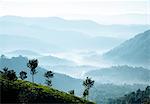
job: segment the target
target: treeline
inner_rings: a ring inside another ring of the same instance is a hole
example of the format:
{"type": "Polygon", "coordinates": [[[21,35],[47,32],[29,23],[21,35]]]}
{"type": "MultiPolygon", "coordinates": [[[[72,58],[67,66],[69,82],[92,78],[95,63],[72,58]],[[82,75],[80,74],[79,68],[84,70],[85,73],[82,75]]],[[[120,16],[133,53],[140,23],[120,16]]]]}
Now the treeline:
{"type": "MultiPolygon", "coordinates": [[[[6,67],[4,68],[0,71],[0,73],[1,77],[6,79],[10,81],[14,81],[18,79],[18,78],[15,71],[14,70],[10,70],[6,67]]],[[[31,59],[33,60],[29,60],[27,64],[27,66],[30,70],[30,73],[32,77],[32,81],[34,84],[34,77],[36,73],[38,73],[37,69],[36,69],[38,66],[38,60],[36,59],[31,59]]],[[[51,77],[52,79],[54,77],[54,73],[52,71],[49,71],[45,72],[43,76],[46,78],[45,83],[46,84],[49,86],[53,86],[52,85],[51,77]]],[[[22,71],[19,73],[19,77],[21,80],[25,80],[27,77],[27,72],[26,71],[22,71]]]]}
{"type": "MultiPolygon", "coordinates": [[[[20,71],[19,76],[19,77],[17,77],[16,72],[14,70],[10,70],[6,67],[1,70],[0,71],[0,79],[4,79],[9,81],[8,82],[10,81],[12,83],[16,83],[14,82],[18,80],[18,78],[20,78],[21,80],[25,80],[27,77],[27,72],[25,71],[20,71]]],[[[33,85],[37,83],[34,82],[34,77],[38,72],[37,68],[38,66],[38,60],[36,59],[31,59],[33,60],[29,60],[27,64],[28,69],[29,68],[31,76],[32,76],[32,81],[33,85]]],[[[83,81],[83,85],[85,89],[84,90],[82,96],[83,94],[83,97],[85,100],[88,99],[89,93],[90,88],[93,87],[94,83],[94,80],[90,80],[92,79],[88,77],[83,81]]],[[[45,72],[43,76],[47,79],[45,79],[45,84],[50,87],[52,86],[52,79],[50,79],[54,77],[54,73],[52,71],[48,71],[46,72],[45,72]]],[[[20,91],[24,91],[22,93],[26,94],[21,96],[29,95],[29,92],[31,91],[27,91],[23,89],[23,90],[20,91]]],[[[71,90],[67,92],[70,93],[68,94],[75,95],[75,91],[73,90],[71,90]]],[[[9,96],[9,94],[6,96],[11,98],[12,97],[11,93],[9,96]]],[[[3,85],[3,83],[1,87],[4,88],[3,85]]],[[[40,94],[39,88],[38,91],[40,94]]],[[[64,83],[62,82],[60,81],[60,83],[64,83]]],[[[7,89],[2,89],[5,90],[7,89]]],[[[24,98],[26,98],[25,96],[24,98]]]]}
{"type": "Polygon", "coordinates": [[[147,86],[144,91],[143,91],[139,89],[137,91],[129,93],[129,94],[124,95],[124,96],[117,99],[111,99],[109,100],[109,104],[150,104],[150,86],[147,86]]]}

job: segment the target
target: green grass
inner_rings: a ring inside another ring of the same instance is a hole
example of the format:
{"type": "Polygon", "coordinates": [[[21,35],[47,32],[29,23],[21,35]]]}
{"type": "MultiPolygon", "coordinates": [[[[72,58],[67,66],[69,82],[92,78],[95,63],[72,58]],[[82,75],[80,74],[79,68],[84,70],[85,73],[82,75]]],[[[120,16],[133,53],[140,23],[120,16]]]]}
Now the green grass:
{"type": "Polygon", "coordinates": [[[5,79],[1,78],[0,79],[1,97],[1,102],[4,103],[18,103],[22,102],[29,103],[67,103],[84,104],[94,104],[94,103],[83,99],[67,93],[60,91],[59,91],[56,89],[41,85],[33,83],[26,81],[19,80],[13,81],[9,81],[5,79]]]}

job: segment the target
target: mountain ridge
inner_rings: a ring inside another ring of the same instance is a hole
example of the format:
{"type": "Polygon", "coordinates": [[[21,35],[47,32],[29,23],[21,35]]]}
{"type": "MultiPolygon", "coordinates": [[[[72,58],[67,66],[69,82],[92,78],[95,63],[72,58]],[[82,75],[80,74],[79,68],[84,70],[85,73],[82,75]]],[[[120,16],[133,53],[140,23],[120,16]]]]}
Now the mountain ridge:
{"type": "Polygon", "coordinates": [[[109,51],[105,53],[104,52],[103,58],[107,60],[116,62],[120,63],[125,64],[141,65],[145,67],[149,67],[150,59],[150,46],[149,48],[150,40],[150,30],[148,30],[144,32],[139,34],[128,40],[127,40],[118,46],[109,51]]]}
{"type": "Polygon", "coordinates": [[[142,67],[134,67],[126,65],[121,65],[123,66],[114,66],[106,68],[102,68],[95,70],[90,71],[84,74],[87,76],[89,76],[93,78],[101,83],[103,82],[118,84],[122,84],[126,83],[127,84],[131,84],[131,85],[135,83],[140,84],[149,84],[150,82],[150,75],[149,77],[150,73],[150,70],[142,67]]]}

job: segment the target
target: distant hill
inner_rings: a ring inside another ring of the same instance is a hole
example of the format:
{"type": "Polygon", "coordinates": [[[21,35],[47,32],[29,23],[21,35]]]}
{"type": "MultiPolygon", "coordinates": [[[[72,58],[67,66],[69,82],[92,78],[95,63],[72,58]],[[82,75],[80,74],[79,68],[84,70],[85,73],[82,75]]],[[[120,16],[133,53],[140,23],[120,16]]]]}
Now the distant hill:
{"type": "Polygon", "coordinates": [[[6,53],[8,57],[8,55],[11,56],[19,56],[20,55],[28,57],[37,57],[42,56],[38,53],[30,50],[13,50],[15,51],[6,52],[5,55],[6,53]]]}
{"type": "MultiPolygon", "coordinates": [[[[12,45],[13,46],[15,47],[14,43],[16,43],[16,48],[19,49],[18,47],[21,46],[24,47],[25,50],[27,46],[30,46],[32,50],[33,49],[38,49],[40,52],[40,49],[44,50],[45,49],[52,51],[53,50],[59,50],[60,47],[65,50],[79,49],[94,50],[98,49],[99,50],[109,49],[118,45],[125,40],[123,39],[126,38],[130,37],[139,32],[147,30],[150,26],[148,25],[102,25],[90,20],[66,20],[61,18],[55,17],[31,17],[33,18],[27,17],[7,16],[3,16],[1,17],[0,18],[0,35],[4,35],[10,36],[9,39],[4,39],[4,37],[0,37],[3,39],[8,41],[4,42],[7,47],[7,49],[10,49],[12,45]],[[17,36],[22,37],[27,37],[32,38],[33,42],[28,41],[28,39],[24,38],[24,40],[18,38],[18,40],[16,39],[11,45],[10,42],[9,42],[13,36],[15,37],[17,36]],[[34,40],[35,42],[38,38],[38,44],[36,47],[34,42],[34,40]],[[32,44],[28,45],[29,43],[33,43],[33,46],[32,44]],[[53,47],[53,45],[55,46],[57,47],[53,47]],[[23,41],[18,41],[21,40],[23,41]],[[19,46],[18,45],[19,42],[19,46]]],[[[5,49],[4,46],[1,48],[5,49]]]]}
{"type": "Polygon", "coordinates": [[[142,90],[138,89],[138,90],[127,94],[122,97],[116,99],[112,99],[108,102],[111,104],[123,104],[127,103],[134,104],[149,104],[150,102],[150,86],[148,86],[144,89],[146,90],[142,90]]]}
{"type": "Polygon", "coordinates": [[[19,80],[15,81],[10,81],[0,77],[0,81],[1,95],[1,103],[58,103],[72,103],[89,104],[95,104],[92,102],[90,102],[81,98],[74,96],[75,95],[68,94],[64,92],[56,90],[57,89],[49,88],[49,87],[38,84],[33,83],[26,81],[19,80]]]}
{"type": "Polygon", "coordinates": [[[150,41],[150,30],[148,30],[143,33],[141,33],[130,39],[126,41],[117,47],[111,50],[104,54],[104,58],[108,60],[111,60],[116,63],[130,64],[137,65],[142,65],[147,67],[150,66],[150,45],[149,47],[150,41]]]}
{"type": "Polygon", "coordinates": [[[40,61],[41,65],[45,65],[43,66],[47,65],[51,66],[62,65],[66,65],[70,66],[75,65],[77,64],[72,61],[66,59],[60,58],[54,56],[48,55],[50,56],[44,56],[38,57],[39,61],[40,61]]]}
{"type": "MultiPolygon", "coordinates": [[[[67,91],[72,90],[74,89],[76,94],[79,95],[81,95],[81,92],[83,88],[82,85],[82,80],[73,78],[64,74],[56,73],[54,72],[55,74],[53,79],[52,80],[53,87],[63,91],[67,91]],[[63,81],[63,85],[62,83],[63,81]]],[[[20,56],[18,57],[14,57],[10,58],[2,57],[0,59],[0,70],[5,67],[9,67],[7,68],[12,69],[16,71],[17,75],[19,75],[19,72],[23,70],[27,72],[28,73],[28,77],[27,80],[30,81],[31,81],[31,78],[30,71],[27,67],[27,65],[28,59],[25,57],[20,56]]],[[[35,76],[35,81],[36,83],[45,84],[45,81],[44,74],[47,70],[43,68],[39,67],[37,69],[38,73],[35,76]]],[[[50,69],[52,68],[48,69],[48,70],[52,70],[50,69]]]]}
{"type": "MultiPolygon", "coordinates": [[[[93,101],[97,103],[95,104],[114,104],[109,102],[113,101],[111,100],[113,99],[117,99],[125,95],[126,94],[128,94],[134,91],[135,91],[140,88],[142,90],[144,90],[146,86],[147,86],[149,85],[137,84],[130,84],[132,85],[126,84],[118,85],[110,83],[106,83],[108,84],[101,84],[95,85],[95,87],[91,89],[90,93],[90,97],[89,98],[93,101]]],[[[114,103],[117,104],[122,104],[120,103],[114,103]]],[[[128,102],[127,104],[129,104],[128,102]]]]}
{"type": "Polygon", "coordinates": [[[72,65],[74,66],[66,65],[58,65],[54,66],[41,66],[47,69],[48,68],[52,68],[52,70],[57,71],[57,72],[65,74],[70,75],[76,78],[82,78],[80,79],[85,78],[84,73],[90,70],[98,69],[97,68],[97,67],[85,65],[72,65]]]}
{"type": "Polygon", "coordinates": [[[47,55],[49,56],[42,55],[34,51],[28,50],[16,50],[12,51],[3,53],[4,54],[8,57],[18,57],[19,55],[30,58],[38,58],[39,62],[40,60],[40,65],[44,66],[48,66],[49,64],[49,66],[64,65],[68,65],[68,66],[72,65],[76,65],[77,64],[73,62],[73,61],[62,58],[56,57],[57,56],[47,55]]]}
{"type": "Polygon", "coordinates": [[[2,31],[2,29],[9,28],[13,26],[16,26],[11,29],[10,29],[12,33],[16,32],[13,30],[17,30],[14,28],[17,27],[21,26],[19,29],[23,30],[20,28],[24,27],[24,29],[27,29],[29,27],[30,31],[31,29],[33,33],[34,31],[35,28],[38,32],[38,28],[39,30],[40,28],[42,33],[43,29],[46,31],[47,29],[52,30],[56,30],[71,31],[83,33],[92,36],[116,36],[114,37],[120,36],[124,36],[122,37],[133,35],[139,32],[144,31],[150,27],[149,25],[137,25],[139,24],[133,25],[106,25],[98,24],[97,22],[90,20],[66,20],[62,18],[56,17],[28,17],[10,16],[4,16],[0,17],[0,28],[2,25],[2,27],[0,30],[1,33],[6,32],[8,31],[2,31]]]}
{"type": "Polygon", "coordinates": [[[109,68],[102,68],[98,70],[93,70],[86,73],[84,74],[87,76],[89,76],[96,80],[97,82],[102,83],[107,83],[122,84],[126,83],[127,84],[132,84],[136,83],[141,84],[149,84],[150,82],[150,70],[140,67],[133,67],[125,65],[126,66],[113,66],[109,68]]]}
{"type": "Polygon", "coordinates": [[[0,43],[1,50],[6,51],[22,50],[38,51],[40,52],[47,51],[45,52],[50,51],[54,51],[54,52],[58,51],[63,50],[63,48],[60,48],[60,47],[50,43],[48,43],[39,39],[31,37],[16,35],[12,35],[8,34],[10,35],[4,34],[0,34],[0,41],[1,45],[0,43]]]}

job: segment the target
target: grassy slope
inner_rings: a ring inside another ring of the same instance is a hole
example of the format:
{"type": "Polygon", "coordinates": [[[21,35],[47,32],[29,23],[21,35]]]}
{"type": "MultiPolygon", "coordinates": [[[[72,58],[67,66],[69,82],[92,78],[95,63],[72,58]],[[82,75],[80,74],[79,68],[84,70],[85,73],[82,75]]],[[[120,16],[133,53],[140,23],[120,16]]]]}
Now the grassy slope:
{"type": "Polygon", "coordinates": [[[37,84],[26,81],[19,80],[12,82],[5,79],[0,78],[1,97],[1,102],[10,103],[22,102],[37,103],[72,103],[89,104],[95,104],[92,102],[87,101],[75,96],[68,94],[64,92],[62,92],[52,88],[49,88],[49,87],[37,84]]]}

